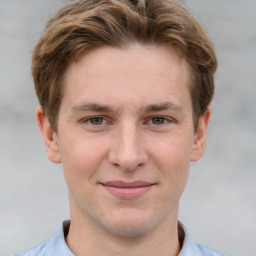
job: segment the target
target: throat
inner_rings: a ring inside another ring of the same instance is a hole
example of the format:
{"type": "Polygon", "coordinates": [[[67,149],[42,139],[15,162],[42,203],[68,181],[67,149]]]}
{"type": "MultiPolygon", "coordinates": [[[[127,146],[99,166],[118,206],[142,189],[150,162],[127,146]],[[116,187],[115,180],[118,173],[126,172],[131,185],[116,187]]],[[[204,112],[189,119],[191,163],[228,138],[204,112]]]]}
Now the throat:
{"type": "Polygon", "coordinates": [[[179,224],[174,235],[170,234],[167,236],[163,236],[161,235],[157,237],[150,235],[145,235],[137,237],[113,236],[110,235],[104,239],[100,238],[97,236],[88,233],[87,235],[78,234],[73,227],[69,222],[65,222],[63,228],[64,235],[66,244],[73,253],[77,256],[98,255],[111,256],[115,255],[122,256],[142,256],[140,255],[149,256],[157,255],[166,256],[177,256],[181,250],[184,239],[184,231],[179,224]]]}

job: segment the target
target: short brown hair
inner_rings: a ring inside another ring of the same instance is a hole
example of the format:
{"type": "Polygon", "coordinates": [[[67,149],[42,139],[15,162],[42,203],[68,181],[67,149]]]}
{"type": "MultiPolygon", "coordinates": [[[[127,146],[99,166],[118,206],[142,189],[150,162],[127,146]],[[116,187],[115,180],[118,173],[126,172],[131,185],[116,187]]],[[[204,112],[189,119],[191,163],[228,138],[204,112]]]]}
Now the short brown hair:
{"type": "Polygon", "coordinates": [[[33,54],[32,63],[32,71],[36,92],[40,103],[52,127],[56,130],[57,126],[56,122],[58,115],[63,92],[63,80],[64,74],[71,61],[75,59],[86,50],[104,45],[122,47],[129,45],[130,43],[137,42],[141,44],[159,44],[172,45],[176,47],[183,57],[185,57],[190,68],[191,76],[190,92],[192,101],[194,125],[197,129],[198,118],[204,114],[213,97],[214,91],[214,76],[217,66],[217,61],[213,45],[206,35],[200,23],[176,0],[81,0],[79,1],[73,1],[60,10],[47,24],[43,35],[36,46],[33,54]]]}

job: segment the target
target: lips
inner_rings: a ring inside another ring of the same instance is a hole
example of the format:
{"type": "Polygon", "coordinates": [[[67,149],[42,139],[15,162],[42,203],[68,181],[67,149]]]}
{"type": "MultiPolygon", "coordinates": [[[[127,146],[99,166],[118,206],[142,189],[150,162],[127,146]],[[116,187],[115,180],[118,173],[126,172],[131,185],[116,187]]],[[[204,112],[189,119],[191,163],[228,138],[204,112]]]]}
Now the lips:
{"type": "Polygon", "coordinates": [[[142,196],[143,195],[150,191],[155,184],[143,181],[126,182],[120,181],[109,181],[104,183],[100,183],[108,192],[122,199],[135,199],[142,196]]]}

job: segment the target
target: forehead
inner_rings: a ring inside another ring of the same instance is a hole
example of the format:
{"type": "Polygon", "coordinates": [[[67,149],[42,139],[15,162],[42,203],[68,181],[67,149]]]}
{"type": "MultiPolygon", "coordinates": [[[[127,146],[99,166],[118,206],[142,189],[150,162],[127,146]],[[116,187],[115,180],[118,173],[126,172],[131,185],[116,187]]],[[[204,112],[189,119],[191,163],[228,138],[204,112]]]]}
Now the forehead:
{"type": "Polygon", "coordinates": [[[119,75],[124,72],[124,68],[127,72],[152,72],[156,75],[167,75],[171,71],[178,71],[178,68],[185,75],[187,75],[188,69],[188,65],[186,61],[176,49],[172,46],[148,44],[149,45],[142,45],[135,43],[125,47],[113,47],[105,46],[89,50],[80,56],[77,61],[72,61],[64,77],[67,78],[71,72],[78,72],[80,68],[83,68],[83,72],[90,74],[98,74],[99,72],[103,75],[119,75]]]}
{"type": "Polygon", "coordinates": [[[125,48],[107,47],[103,47],[89,51],[82,55],[78,60],[71,63],[65,74],[64,81],[64,98],[68,99],[72,104],[76,104],[80,101],[95,101],[96,96],[99,103],[104,105],[116,102],[119,98],[122,103],[126,100],[130,104],[136,104],[145,102],[145,104],[159,104],[162,97],[162,102],[169,102],[171,97],[171,101],[177,101],[181,93],[189,93],[188,85],[189,77],[189,71],[187,63],[185,59],[181,57],[173,47],[150,45],[141,45],[135,44],[125,48]]]}

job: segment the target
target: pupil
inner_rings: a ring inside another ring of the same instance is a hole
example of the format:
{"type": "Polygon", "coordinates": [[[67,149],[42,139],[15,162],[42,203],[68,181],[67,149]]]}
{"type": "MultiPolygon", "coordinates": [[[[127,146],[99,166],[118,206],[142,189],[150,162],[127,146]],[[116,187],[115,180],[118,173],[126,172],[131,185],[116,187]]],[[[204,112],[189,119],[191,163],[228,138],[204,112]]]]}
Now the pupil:
{"type": "Polygon", "coordinates": [[[156,124],[163,124],[164,122],[164,118],[160,117],[157,117],[153,118],[153,123],[156,124]]]}
{"type": "Polygon", "coordinates": [[[94,118],[92,118],[91,121],[91,123],[95,125],[99,125],[102,124],[102,118],[98,117],[94,118]]]}

